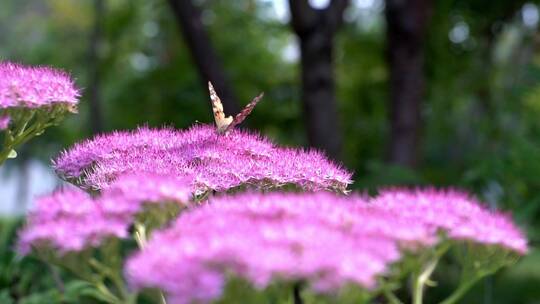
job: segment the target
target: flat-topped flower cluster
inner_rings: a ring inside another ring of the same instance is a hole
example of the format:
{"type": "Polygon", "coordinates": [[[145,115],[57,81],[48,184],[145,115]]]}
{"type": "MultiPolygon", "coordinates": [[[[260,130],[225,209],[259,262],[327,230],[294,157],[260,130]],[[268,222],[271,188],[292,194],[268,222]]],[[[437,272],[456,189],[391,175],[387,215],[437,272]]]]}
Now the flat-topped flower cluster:
{"type": "Polygon", "coordinates": [[[182,207],[186,207],[190,203],[191,193],[188,183],[183,179],[152,174],[136,173],[122,176],[98,197],[93,197],[78,188],[71,187],[40,198],[36,201],[35,206],[28,216],[26,228],[21,231],[18,245],[19,251],[23,254],[28,254],[33,247],[47,246],[64,254],[70,252],[76,252],[92,247],[99,247],[105,239],[114,237],[123,239],[129,236],[129,228],[133,225],[136,215],[144,210],[145,204],[154,204],[175,203],[182,207]]]}
{"type": "Polygon", "coordinates": [[[170,303],[210,302],[220,297],[230,273],[248,280],[256,287],[263,289],[276,280],[307,282],[317,292],[335,292],[345,285],[351,283],[369,289],[376,286],[377,278],[386,274],[391,264],[399,260],[404,251],[415,252],[443,241],[440,234],[447,234],[449,239],[464,240],[479,244],[494,245],[522,254],[527,251],[526,239],[507,217],[488,211],[464,194],[452,191],[431,190],[390,190],[372,198],[338,196],[326,193],[302,194],[245,194],[211,199],[209,204],[182,215],[171,228],[156,233],[148,245],[129,260],[126,269],[129,280],[136,287],[159,287],[170,296],[170,303]]]}
{"type": "Polygon", "coordinates": [[[395,188],[383,190],[370,201],[373,206],[396,213],[398,217],[406,219],[412,222],[420,222],[431,227],[436,227],[438,231],[444,231],[448,238],[458,240],[469,240],[487,245],[499,245],[524,255],[527,251],[527,241],[522,232],[515,225],[509,215],[487,209],[478,200],[464,192],[453,190],[440,191],[434,188],[411,190],[395,188]]]}
{"type": "MultiPolygon", "coordinates": [[[[447,240],[466,241],[522,254],[527,253],[527,241],[523,234],[506,215],[487,210],[473,198],[461,192],[430,189],[421,190],[389,189],[374,197],[346,196],[326,192],[306,193],[250,193],[212,198],[205,204],[182,214],[171,227],[154,233],[149,243],[128,261],[125,272],[130,283],[135,288],[159,288],[165,291],[171,303],[211,302],[221,296],[231,273],[252,283],[256,288],[263,289],[276,280],[291,282],[299,281],[308,282],[313,290],[320,293],[333,293],[349,283],[369,290],[377,286],[377,279],[388,274],[390,266],[401,259],[404,253],[415,253],[434,246],[447,240]]],[[[126,238],[136,214],[141,212],[143,203],[171,201],[184,206],[189,205],[190,188],[184,180],[165,176],[147,175],[130,175],[118,179],[97,198],[91,198],[80,190],[70,190],[53,194],[38,201],[36,210],[30,215],[27,227],[21,234],[20,248],[23,253],[28,253],[29,249],[47,244],[64,253],[97,246],[108,237],[126,238]]]]}
{"type": "Polygon", "coordinates": [[[280,187],[286,185],[294,185],[305,190],[326,190],[345,192],[347,187],[351,182],[351,173],[330,161],[321,153],[314,151],[279,147],[256,134],[234,129],[226,136],[217,134],[214,127],[207,125],[196,125],[187,130],[179,131],[171,129],[158,129],[140,128],[133,132],[117,132],[92,139],[76,145],[64,153],[54,161],[55,170],[61,177],[74,182],[84,188],[97,189],[104,189],[120,175],[131,172],[151,172],[191,178],[194,190],[197,194],[209,191],[223,191],[242,186],[263,189],[280,187]]]}
{"type": "Polygon", "coordinates": [[[16,148],[33,137],[42,133],[48,127],[59,123],[67,112],[76,112],[78,101],[80,94],[73,81],[69,75],[63,71],[48,67],[30,67],[10,62],[0,61],[0,138],[2,142],[0,149],[0,166],[6,159],[16,157],[16,148]]]}
{"type": "Polygon", "coordinates": [[[74,106],[78,103],[78,99],[80,94],[73,81],[68,74],[60,70],[48,67],[29,67],[10,62],[0,62],[0,108],[14,108],[18,107],[29,108],[36,108],[58,104],[62,104],[74,106]]]}

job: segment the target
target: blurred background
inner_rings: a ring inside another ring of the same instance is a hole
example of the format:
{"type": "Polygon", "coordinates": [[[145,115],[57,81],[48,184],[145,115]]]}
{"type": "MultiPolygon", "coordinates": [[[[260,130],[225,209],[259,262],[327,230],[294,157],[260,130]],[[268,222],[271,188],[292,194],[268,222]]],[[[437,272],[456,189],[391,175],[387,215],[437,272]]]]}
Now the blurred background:
{"type": "MultiPolygon", "coordinates": [[[[429,185],[459,187],[475,193],[493,208],[507,210],[527,232],[533,247],[540,241],[540,64],[539,1],[439,0],[311,0],[43,0],[2,0],[0,6],[0,59],[61,68],[70,71],[83,93],[79,112],[23,147],[18,158],[0,169],[0,214],[7,219],[22,215],[36,195],[49,192],[59,184],[50,166],[50,159],[74,143],[98,133],[144,125],[186,128],[196,122],[213,123],[206,82],[211,79],[223,100],[226,114],[235,114],[262,90],[266,96],[243,125],[284,145],[316,147],[355,173],[353,190],[374,191],[377,187],[393,185],[429,185]]],[[[540,252],[534,249],[519,264],[479,284],[462,303],[540,303],[540,252]]],[[[450,270],[434,278],[443,286],[451,286],[458,278],[450,270]]],[[[427,294],[435,301],[440,296],[436,293],[427,294]]]]}

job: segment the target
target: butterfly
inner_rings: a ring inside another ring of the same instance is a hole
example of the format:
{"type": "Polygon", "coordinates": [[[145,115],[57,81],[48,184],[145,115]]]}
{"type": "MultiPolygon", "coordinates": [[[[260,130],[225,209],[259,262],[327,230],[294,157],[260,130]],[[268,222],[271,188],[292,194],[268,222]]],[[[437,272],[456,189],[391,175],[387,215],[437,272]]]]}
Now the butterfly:
{"type": "Polygon", "coordinates": [[[249,103],[245,106],[243,110],[234,117],[230,116],[226,117],[224,112],[223,105],[220,99],[216,93],[212,84],[208,81],[208,86],[211,100],[214,117],[217,128],[217,132],[220,134],[227,134],[231,130],[237,125],[244,121],[245,119],[252,111],[257,104],[262,98],[264,94],[263,92],[257,96],[249,103]]]}

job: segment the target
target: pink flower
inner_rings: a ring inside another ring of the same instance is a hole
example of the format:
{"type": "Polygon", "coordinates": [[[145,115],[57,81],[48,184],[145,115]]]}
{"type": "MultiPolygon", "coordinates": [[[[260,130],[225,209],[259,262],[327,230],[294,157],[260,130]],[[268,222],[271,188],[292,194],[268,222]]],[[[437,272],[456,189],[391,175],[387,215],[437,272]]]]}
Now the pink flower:
{"type": "Polygon", "coordinates": [[[351,173],[334,164],[318,152],[280,148],[258,135],[235,129],[226,136],[216,134],[214,127],[206,125],[197,125],[187,130],[179,131],[168,129],[155,129],[141,128],[131,132],[116,132],[106,135],[102,135],[74,146],[55,160],[54,165],[58,174],[65,179],[77,181],[80,186],[87,188],[104,189],[120,175],[131,172],[150,172],[188,178],[192,180],[194,191],[198,194],[209,190],[222,191],[241,186],[261,188],[271,188],[289,184],[293,184],[307,190],[331,190],[345,192],[347,187],[351,182],[351,173]]]}
{"type": "MultiPolygon", "coordinates": [[[[45,245],[57,249],[62,253],[70,251],[79,251],[89,247],[97,246],[105,239],[109,237],[125,238],[127,235],[131,214],[108,214],[101,207],[98,201],[91,198],[88,194],[76,189],[70,189],[57,192],[49,196],[43,197],[36,201],[35,209],[29,214],[26,226],[19,235],[19,251],[23,254],[28,254],[32,247],[45,245]]],[[[121,200],[118,204],[125,203],[121,200]]]]}
{"type": "Polygon", "coordinates": [[[489,210],[484,207],[475,199],[465,193],[452,190],[420,189],[413,190],[399,189],[382,190],[379,195],[370,201],[375,207],[396,212],[403,218],[412,221],[424,223],[439,230],[446,232],[451,239],[466,240],[491,245],[499,245],[524,255],[527,251],[527,240],[521,231],[515,226],[510,217],[501,213],[489,210]]]}
{"type": "Polygon", "coordinates": [[[146,202],[150,203],[173,202],[182,205],[187,205],[191,199],[192,190],[188,180],[171,176],[161,175],[149,173],[134,173],[120,176],[113,184],[104,191],[103,197],[120,197],[124,199],[142,203],[146,202]]]}
{"type": "Polygon", "coordinates": [[[23,254],[28,254],[32,247],[45,245],[58,250],[61,254],[72,251],[80,251],[89,247],[98,247],[108,237],[125,238],[129,236],[128,229],[133,223],[136,215],[143,210],[144,204],[174,202],[184,206],[188,203],[191,191],[189,185],[175,177],[152,175],[136,174],[121,177],[97,198],[93,198],[84,192],[75,188],[56,192],[51,195],[43,197],[37,200],[35,207],[29,214],[26,226],[19,236],[19,251],[23,254]]]}
{"type": "Polygon", "coordinates": [[[371,199],[354,196],[338,196],[330,193],[290,194],[279,193],[226,196],[211,199],[208,204],[181,215],[172,227],[154,234],[147,246],[128,260],[125,270],[129,281],[135,288],[156,287],[165,291],[171,304],[196,302],[205,303],[218,299],[222,295],[228,274],[232,273],[251,282],[254,287],[263,289],[274,280],[299,281],[308,282],[311,288],[320,293],[332,293],[345,284],[352,283],[365,288],[374,288],[377,276],[385,275],[389,265],[399,259],[401,250],[413,251],[432,246],[441,241],[440,232],[445,232],[450,239],[465,240],[483,244],[500,246],[522,254],[527,251],[526,239],[508,217],[485,209],[477,201],[462,193],[454,191],[393,189],[382,191],[380,195],[371,199]]]}
{"type": "Polygon", "coordinates": [[[8,108],[19,107],[34,108],[56,104],[63,104],[67,105],[73,110],[78,102],[79,92],[75,87],[73,82],[69,75],[59,70],[47,67],[29,67],[14,63],[6,62],[0,62],[0,108],[8,108]]]}
{"type": "Polygon", "coordinates": [[[159,287],[168,294],[170,303],[209,302],[219,297],[225,284],[225,274],[231,272],[250,281],[256,288],[265,288],[275,279],[294,281],[308,281],[313,289],[319,292],[334,292],[348,282],[367,288],[375,287],[376,277],[385,273],[389,264],[399,259],[398,239],[408,242],[413,239],[420,243],[432,241],[431,232],[416,225],[394,220],[394,213],[372,212],[361,197],[344,197],[321,192],[312,194],[247,194],[210,199],[209,204],[183,214],[171,228],[155,233],[147,246],[128,261],[126,268],[128,279],[134,287],[159,287]],[[212,290],[208,295],[205,290],[212,290]]]}

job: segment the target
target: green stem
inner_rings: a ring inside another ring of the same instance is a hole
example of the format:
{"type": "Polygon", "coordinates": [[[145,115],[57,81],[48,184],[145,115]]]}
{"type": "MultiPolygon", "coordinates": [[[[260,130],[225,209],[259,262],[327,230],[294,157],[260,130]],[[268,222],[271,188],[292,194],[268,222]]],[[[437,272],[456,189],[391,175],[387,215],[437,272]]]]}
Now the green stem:
{"type": "Polygon", "coordinates": [[[62,116],[62,110],[53,110],[49,112],[40,112],[32,111],[28,113],[25,111],[17,111],[10,114],[14,121],[21,121],[21,123],[12,130],[6,130],[5,138],[2,150],[0,150],[0,165],[2,165],[9,157],[13,149],[39,134],[49,127],[58,123],[62,116]]]}
{"type": "Polygon", "coordinates": [[[441,302],[439,303],[442,304],[450,304],[457,303],[458,299],[459,301],[467,291],[483,277],[481,276],[476,276],[471,279],[464,282],[447,298],[441,302]]]}
{"type": "Polygon", "coordinates": [[[146,246],[147,241],[146,232],[146,227],[141,223],[137,223],[137,221],[134,225],[135,228],[134,237],[136,241],[139,248],[142,249],[146,246]]]}
{"type": "Polygon", "coordinates": [[[51,264],[47,264],[51,273],[54,282],[59,292],[63,295],[65,292],[65,286],[61,278],[58,270],[55,265],[51,264]]]}
{"type": "Polygon", "coordinates": [[[434,259],[430,260],[421,273],[416,277],[413,293],[413,304],[423,304],[423,295],[424,285],[427,283],[439,260],[439,257],[435,257],[434,259]]]}
{"type": "Polygon", "coordinates": [[[163,293],[164,292],[159,291],[160,300],[161,304],[167,304],[166,299],[163,293]]]}
{"type": "MultiPolygon", "coordinates": [[[[147,230],[145,225],[141,223],[137,222],[135,222],[134,227],[135,228],[134,237],[137,243],[139,248],[142,249],[146,246],[147,242],[147,230]]],[[[159,295],[161,304],[167,304],[166,299],[162,291],[159,291],[159,295]]]]}
{"type": "Polygon", "coordinates": [[[15,135],[16,133],[15,137],[17,137],[21,135],[23,133],[30,122],[35,116],[36,113],[33,111],[24,119],[24,123],[16,130],[15,135]]]}
{"type": "Polygon", "coordinates": [[[125,286],[124,282],[118,274],[110,268],[92,257],[89,262],[92,267],[100,274],[104,277],[109,278],[116,289],[120,294],[121,299],[123,300],[122,303],[133,303],[135,299],[134,295],[130,294],[125,286]]]}
{"type": "Polygon", "coordinates": [[[2,165],[4,161],[8,158],[11,151],[11,143],[13,139],[13,137],[10,131],[8,130],[6,130],[6,134],[5,134],[3,146],[1,151],[0,149],[0,165],[2,165]]]}
{"type": "Polygon", "coordinates": [[[112,282],[117,290],[124,296],[124,292],[125,288],[124,288],[122,283],[121,283],[117,280],[117,276],[114,273],[114,271],[105,265],[94,258],[89,259],[89,263],[101,276],[105,278],[109,278],[112,282]]]}
{"type": "Polygon", "coordinates": [[[387,289],[384,289],[383,292],[384,297],[387,299],[389,304],[403,304],[396,296],[393,292],[387,289]]]}
{"type": "Polygon", "coordinates": [[[103,282],[98,282],[94,284],[94,285],[99,292],[101,293],[104,298],[104,300],[111,304],[119,304],[126,303],[117,297],[107,288],[103,282]]]}
{"type": "Polygon", "coordinates": [[[23,131],[15,132],[18,133],[14,138],[11,134],[11,132],[7,133],[5,138],[3,150],[0,153],[0,165],[7,160],[12,150],[18,146],[24,143],[46,128],[48,124],[43,125],[37,122],[29,128],[23,131]]]}
{"type": "Polygon", "coordinates": [[[135,303],[136,298],[136,294],[131,294],[127,289],[121,277],[116,274],[112,275],[110,278],[114,285],[119,291],[121,295],[121,296],[125,303],[135,303]]]}
{"type": "Polygon", "coordinates": [[[444,244],[437,249],[434,253],[432,257],[424,267],[420,273],[416,278],[414,283],[413,296],[413,304],[422,304],[423,302],[424,286],[428,284],[431,275],[435,269],[440,259],[449,248],[451,244],[444,244]]]}

